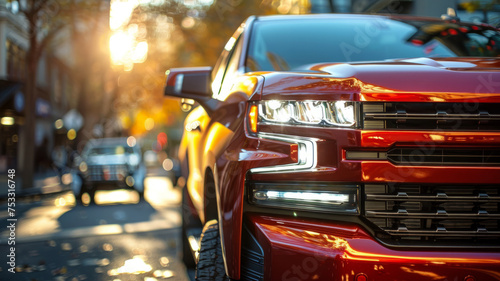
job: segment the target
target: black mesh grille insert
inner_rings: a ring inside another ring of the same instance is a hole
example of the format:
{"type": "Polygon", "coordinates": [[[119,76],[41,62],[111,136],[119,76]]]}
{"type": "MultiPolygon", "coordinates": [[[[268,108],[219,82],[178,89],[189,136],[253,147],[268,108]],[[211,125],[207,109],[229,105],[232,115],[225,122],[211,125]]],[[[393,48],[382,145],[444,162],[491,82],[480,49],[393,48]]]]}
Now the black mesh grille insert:
{"type": "Polygon", "coordinates": [[[500,185],[477,186],[461,185],[388,184],[388,185],[366,184],[364,188],[365,197],[364,206],[364,215],[374,226],[378,237],[390,244],[397,244],[402,242],[419,244],[433,242],[441,242],[448,244],[476,246],[483,245],[490,245],[500,246],[500,185]]]}
{"type": "Polygon", "coordinates": [[[416,130],[463,130],[500,131],[500,104],[496,103],[418,103],[414,102],[396,103],[372,103],[368,102],[362,104],[363,129],[393,129],[416,130]]]}
{"type": "Polygon", "coordinates": [[[387,152],[387,159],[397,165],[430,165],[435,166],[444,165],[449,166],[451,165],[496,166],[500,165],[500,148],[438,148],[426,147],[425,149],[419,148],[393,148],[387,152]]]}
{"type": "Polygon", "coordinates": [[[128,172],[127,165],[92,165],[88,167],[89,175],[89,179],[92,181],[117,180],[122,180],[128,172]]]}

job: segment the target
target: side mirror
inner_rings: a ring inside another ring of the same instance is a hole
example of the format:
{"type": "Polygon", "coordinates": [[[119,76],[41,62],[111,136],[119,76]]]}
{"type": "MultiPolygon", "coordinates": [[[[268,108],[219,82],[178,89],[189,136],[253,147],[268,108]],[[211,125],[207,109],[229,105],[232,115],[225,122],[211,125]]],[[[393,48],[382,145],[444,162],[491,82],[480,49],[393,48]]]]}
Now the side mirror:
{"type": "Polygon", "coordinates": [[[211,75],[212,67],[195,67],[193,68],[180,68],[170,69],[168,72],[165,89],[165,95],[180,98],[196,100],[210,114],[215,108],[218,102],[212,98],[211,87],[211,75]]]}

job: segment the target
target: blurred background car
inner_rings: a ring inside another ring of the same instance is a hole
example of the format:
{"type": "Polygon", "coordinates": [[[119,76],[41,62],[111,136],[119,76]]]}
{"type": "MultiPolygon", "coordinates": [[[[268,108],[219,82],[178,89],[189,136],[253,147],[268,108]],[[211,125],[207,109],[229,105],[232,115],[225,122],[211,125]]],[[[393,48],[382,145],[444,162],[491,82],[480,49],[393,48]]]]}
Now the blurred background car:
{"type": "Polygon", "coordinates": [[[178,181],[181,176],[181,170],[179,161],[177,159],[169,157],[165,152],[158,152],[151,150],[146,150],[143,155],[143,160],[146,167],[149,173],[153,173],[160,174],[164,175],[169,178],[173,186],[177,186],[178,181]]]}
{"type": "Polygon", "coordinates": [[[129,138],[115,138],[93,139],[88,142],[82,152],[80,161],[77,162],[78,168],[78,177],[81,181],[81,184],[73,184],[73,191],[78,202],[81,203],[83,195],[87,193],[92,203],[96,190],[128,189],[132,189],[137,191],[141,199],[144,199],[144,181],[146,174],[146,168],[142,160],[141,149],[139,145],[132,136],[129,138]]]}

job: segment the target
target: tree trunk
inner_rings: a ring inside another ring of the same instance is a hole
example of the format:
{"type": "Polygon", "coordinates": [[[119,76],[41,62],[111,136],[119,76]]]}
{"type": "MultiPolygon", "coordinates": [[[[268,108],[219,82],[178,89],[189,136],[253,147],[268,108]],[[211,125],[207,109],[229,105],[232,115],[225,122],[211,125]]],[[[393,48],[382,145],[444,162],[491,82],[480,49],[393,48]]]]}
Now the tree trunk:
{"type": "Polygon", "coordinates": [[[30,19],[29,36],[30,45],[27,55],[27,72],[25,92],[24,125],[24,135],[21,140],[22,160],[22,189],[34,187],[34,169],[35,165],[34,161],[35,143],[36,111],[37,89],[36,85],[37,81],[38,55],[38,47],[36,24],[37,20],[35,15],[33,15],[34,18],[30,19]]]}
{"type": "Polygon", "coordinates": [[[330,13],[334,13],[335,11],[335,7],[333,2],[335,1],[333,0],[328,0],[330,11],[330,13]]]}

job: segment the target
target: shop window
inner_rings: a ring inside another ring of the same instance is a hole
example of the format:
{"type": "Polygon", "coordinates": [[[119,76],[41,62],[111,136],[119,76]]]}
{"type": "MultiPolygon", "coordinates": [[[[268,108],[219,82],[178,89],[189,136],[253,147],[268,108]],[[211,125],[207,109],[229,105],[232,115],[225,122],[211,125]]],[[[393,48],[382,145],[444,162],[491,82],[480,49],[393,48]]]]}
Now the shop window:
{"type": "Polygon", "coordinates": [[[7,57],[7,72],[9,79],[14,80],[20,81],[24,81],[26,77],[26,51],[24,50],[16,44],[9,40],[6,41],[7,57]]]}

